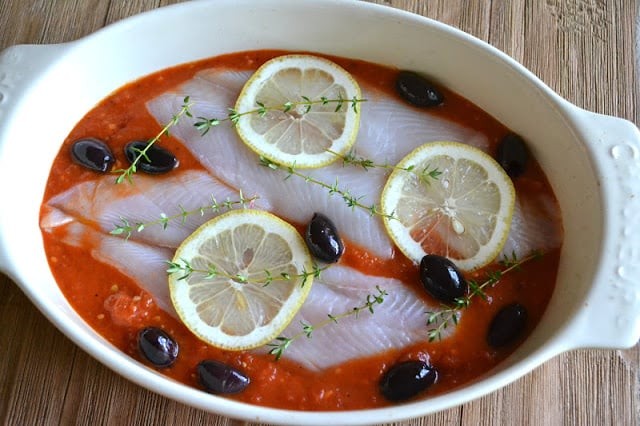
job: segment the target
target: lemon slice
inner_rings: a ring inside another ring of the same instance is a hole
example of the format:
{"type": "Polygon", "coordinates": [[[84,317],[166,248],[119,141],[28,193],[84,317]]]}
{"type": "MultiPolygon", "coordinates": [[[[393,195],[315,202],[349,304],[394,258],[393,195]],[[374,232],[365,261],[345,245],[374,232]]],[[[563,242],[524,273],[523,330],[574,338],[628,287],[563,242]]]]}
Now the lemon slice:
{"type": "Polygon", "coordinates": [[[382,212],[393,217],[384,219],[385,226],[399,249],[408,257],[418,263],[425,254],[436,254],[447,257],[463,270],[473,270],[486,265],[496,258],[504,245],[509,232],[515,200],[515,190],[509,177],[495,160],[485,153],[468,145],[452,142],[434,142],[420,146],[404,158],[388,179],[382,193],[381,206],[382,212]]]}
{"type": "Polygon", "coordinates": [[[214,346],[231,350],[240,350],[254,348],[270,342],[287,326],[306,298],[312,285],[312,275],[304,279],[305,271],[311,271],[313,266],[312,260],[304,241],[296,229],[273,214],[256,210],[235,210],[214,218],[200,227],[179,246],[173,260],[174,264],[188,265],[191,273],[174,272],[169,275],[170,298],[182,322],[198,337],[214,346]]]}
{"type": "Polygon", "coordinates": [[[338,65],[326,59],[309,55],[286,55],[272,59],[261,66],[246,83],[239,96],[235,108],[240,115],[235,123],[239,136],[253,151],[279,164],[301,168],[318,168],[334,161],[339,157],[327,151],[344,154],[349,150],[355,141],[359,126],[359,106],[351,104],[353,100],[361,98],[360,88],[350,74],[338,65]],[[241,114],[248,111],[257,111],[265,106],[263,113],[241,114]]]}

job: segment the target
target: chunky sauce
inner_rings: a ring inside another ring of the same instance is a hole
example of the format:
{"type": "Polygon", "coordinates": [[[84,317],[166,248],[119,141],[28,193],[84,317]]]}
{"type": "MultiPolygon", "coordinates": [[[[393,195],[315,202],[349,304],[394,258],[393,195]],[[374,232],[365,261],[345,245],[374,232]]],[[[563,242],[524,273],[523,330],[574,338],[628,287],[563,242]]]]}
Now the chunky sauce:
{"type": "MultiPolygon", "coordinates": [[[[553,292],[560,249],[545,254],[541,259],[529,262],[516,271],[505,275],[498,285],[488,291],[489,299],[474,298],[453,336],[442,341],[428,342],[425,329],[425,340],[403,349],[390,351],[373,357],[351,361],[320,373],[311,372],[284,358],[276,362],[272,356],[243,352],[231,352],[209,347],[195,337],[178,321],[157,307],[151,296],[139,288],[136,283],[113,267],[94,260],[88,250],[62,244],[55,230],[42,234],[52,272],[69,302],[91,327],[113,344],[132,357],[144,362],[137,350],[137,333],[142,327],[157,326],[168,332],[180,344],[180,355],[172,367],[161,370],[164,375],[198,388],[195,366],[204,359],[217,359],[240,369],[251,378],[251,384],[242,392],[229,398],[267,406],[305,410],[342,410],[390,405],[380,394],[378,385],[382,372],[399,361],[413,359],[429,360],[439,371],[439,380],[423,396],[431,396],[451,390],[484,374],[510,354],[538,323],[553,292]],[[525,332],[518,342],[499,350],[491,349],[486,342],[486,331],[492,318],[501,306],[517,301],[526,307],[529,318],[525,332]]],[[[124,86],[104,100],[85,116],[69,135],[53,165],[43,202],[83,181],[93,179],[98,175],[73,163],[69,154],[70,146],[78,138],[93,137],[105,141],[117,155],[116,169],[128,167],[120,155],[125,144],[133,140],[148,140],[162,129],[146,110],[146,101],[193,77],[198,71],[213,67],[242,70],[255,69],[266,60],[287,52],[273,51],[257,51],[232,54],[187,64],[161,71],[124,86]]],[[[446,99],[445,105],[429,111],[485,133],[493,149],[508,130],[489,115],[454,93],[443,89],[446,99]]],[[[399,254],[387,262],[376,259],[357,246],[346,241],[345,255],[340,262],[368,273],[399,278],[407,283],[415,283],[416,289],[421,293],[417,267],[399,254]]],[[[365,81],[395,96],[393,88],[397,70],[355,60],[330,57],[351,73],[359,81],[365,81]]],[[[553,193],[539,166],[532,160],[525,174],[514,181],[517,193],[538,192],[553,193]]],[[[180,161],[180,170],[201,169],[200,165],[184,147],[169,137],[162,140],[161,145],[170,148],[180,161]]],[[[486,271],[480,271],[467,278],[481,280],[486,271]]]]}

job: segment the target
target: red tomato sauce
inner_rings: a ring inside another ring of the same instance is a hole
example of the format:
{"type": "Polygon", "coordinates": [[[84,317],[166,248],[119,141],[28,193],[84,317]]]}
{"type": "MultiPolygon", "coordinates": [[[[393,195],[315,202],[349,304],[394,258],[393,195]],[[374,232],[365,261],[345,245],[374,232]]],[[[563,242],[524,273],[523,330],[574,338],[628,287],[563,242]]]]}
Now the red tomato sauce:
{"type": "MultiPolygon", "coordinates": [[[[272,355],[226,351],[211,347],[199,340],[180,322],[157,307],[152,298],[133,281],[114,267],[95,260],[87,249],[65,245],[55,230],[42,236],[52,272],[66,298],[87,323],[106,339],[131,357],[144,362],[137,348],[137,333],[142,327],[155,326],[166,330],[180,344],[180,354],[171,368],[159,370],[169,377],[197,388],[196,365],[204,359],[215,359],[240,369],[251,379],[251,384],[242,392],[229,398],[261,405],[300,410],[338,410],[377,407],[390,405],[379,392],[379,380],[385,370],[399,361],[420,359],[427,360],[438,369],[439,380],[417,399],[444,393],[483,375],[512,353],[533,330],[543,314],[554,289],[560,253],[559,249],[545,253],[541,258],[527,262],[517,270],[504,275],[498,284],[487,290],[488,298],[475,297],[467,309],[453,336],[441,341],[428,342],[425,315],[425,339],[406,348],[348,362],[319,373],[310,371],[285,358],[276,361],[272,355]],[[527,308],[528,320],[525,332],[518,341],[500,350],[493,349],[486,343],[486,332],[493,317],[501,307],[516,301],[527,308]]],[[[96,174],[71,161],[70,146],[77,138],[92,137],[105,141],[114,152],[121,152],[125,144],[133,140],[148,140],[157,134],[162,128],[146,110],[146,102],[192,77],[199,71],[213,67],[242,70],[255,69],[268,59],[288,52],[266,50],[231,54],[166,69],[126,85],[102,101],[81,120],[66,139],[52,167],[43,202],[79,183],[96,178],[96,174]]],[[[346,240],[346,250],[341,262],[366,273],[397,278],[412,286],[431,303],[438,306],[421,288],[417,266],[399,253],[390,260],[381,260],[346,240]]],[[[443,88],[446,103],[430,112],[485,133],[494,151],[498,142],[509,130],[475,105],[443,88]]],[[[394,96],[394,81],[398,70],[357,60],[329,57],[346,69],[360,82],[364,81],[394,96]]],[[[545,192],[552,195],[551,187],[538,164],[531,160],[527,172],[513,182],[518,193],[545,192]]],[[[180,170],[202,168],[183,145],[167,137],[159,144],[169,148],[180,159],[180,170]]],[[[466,277],[481,283],[489,270],[499,270],[497,264],[466,277]]],[[[128,167],[119,155],[113,170],[128,167]]]]}

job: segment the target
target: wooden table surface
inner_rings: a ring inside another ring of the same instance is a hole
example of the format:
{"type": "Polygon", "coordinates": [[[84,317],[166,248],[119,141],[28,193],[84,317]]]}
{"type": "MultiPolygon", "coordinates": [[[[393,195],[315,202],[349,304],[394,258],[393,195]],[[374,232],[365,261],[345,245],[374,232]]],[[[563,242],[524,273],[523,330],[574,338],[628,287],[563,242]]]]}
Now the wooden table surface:
{"type": "MultiPolygon", "coordinates": [[[[625,118],[639,124],[638,86],[635,74],[637,0],[374,0],[381,4],[415,12],[457,27],[490,43],[515,58],[566,99],[586,109],[625,118]]],[[[34,307],[11,280],[0,274],[0,423],[19,425],[46,424],[181,424],[234,425],[243,423],[200,411],[164,398],[130,383],[89,357],[53,327],[34,307]]],[[[568,353],[551,360],[523,378],[501,390],[473,402],[434,415],[404,423],[408,425],[458,424],[463,425],[635,425],[640,424],[640,351],[637,346],[629,350],[587,350],[568,353]]],[[[73,40],[128,16],[175,2],[170,0],[0,0],[0,50],[11,45],[26,43],[57,43],[73,40]]]]}

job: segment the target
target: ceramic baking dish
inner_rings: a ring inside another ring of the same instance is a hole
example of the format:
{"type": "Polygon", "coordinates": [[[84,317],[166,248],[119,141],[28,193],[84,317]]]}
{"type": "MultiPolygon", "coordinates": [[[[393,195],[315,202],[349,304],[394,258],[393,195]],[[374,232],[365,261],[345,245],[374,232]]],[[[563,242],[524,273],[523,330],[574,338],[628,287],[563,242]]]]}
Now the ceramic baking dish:
{"type": "Polygon", "coordinates": [[[368,424],[418,417],[468,401],[507,385],[558,353],[584,347],[621,348],[634,346],[640,335],[640,238],[640,132],[631,122],[587,112],[565,101],[514,60],[476,38],[435,21],[393,9],[355,1],[245,0],[192,1],[130,18],[80,40],[60,45],[11,47],[0,55],[0,252],[0,269],[14,280],[50,321],[84,350],[115,371],[142,386],[192,406],[231,417],[275,423],[302,424],[368,424]],[[338,413],[298,412],[265,408],[231,401],[173,382],[123,354],[88,327],[68,304],[50,274],[42,244],[38,214],[50,166],[67,134],[86,112],[113,90],[136,78],[173,65],[229,52],[267,48],[313,51],[387,64],[428,74],[434,80],[466,97],[526,139],[552,184],[563,213],[565,236],[556,290],[541,323],[515,353],[480,380],[445,395],[388,408],[338,413]],[[309,21],[324,23],[319,27],[308,25],[309,21]]]}

